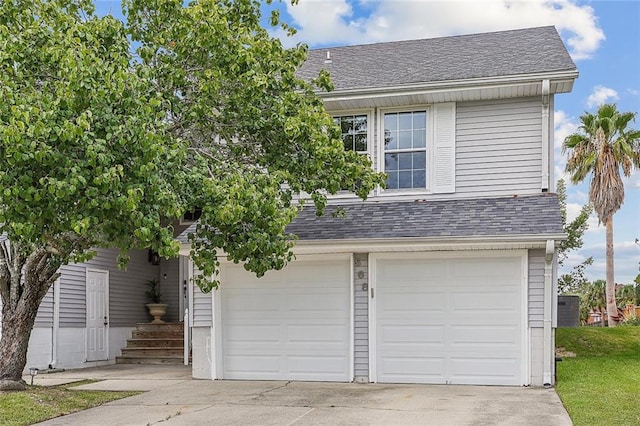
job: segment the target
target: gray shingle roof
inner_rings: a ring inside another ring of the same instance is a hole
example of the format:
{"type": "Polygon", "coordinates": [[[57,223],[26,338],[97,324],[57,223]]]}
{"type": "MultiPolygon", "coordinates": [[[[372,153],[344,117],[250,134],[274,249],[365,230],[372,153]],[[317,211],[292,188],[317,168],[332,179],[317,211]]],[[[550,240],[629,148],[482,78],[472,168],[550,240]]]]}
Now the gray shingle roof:
{"type": "MultiPolygon", "coordinates": [[[[328,206],[325,215],[318,217],[313,207],[305,207],[287,229],[287,232],[298,235],[299,240],[346,240],[416,238],[461,237],[506,237],[522,235],[555,235],[564,233],[557,196],[553,194],[543,194],[538,196],[499,198],[454,200],[389,202],[365,202],[328,206]],[[344,210],[344,216],[335,217],[331,215],[339,208],[344,210]]],[[[195,229],[193,225],[177,238],[182,242],[187,242],[187,234],[195,229]]]]}
{"type": "Polygon", "coordinates": [[[533,235],[542,234],[563,234],[563,229],[557,195],[541,195],[539,196],[458,200],[390,202],[367,202],[340,206],[345,212],[345,217],[334,217],[330,214],[336,210],[338,206],[329,206],[325,215],[317,218],[314,208],[305,208],[294,222],[286,230],[297,235],[300,240],[392,238],[423,238],[446,237],[533,235]]]}
{"type": "Polygon", "coordinates": [[[305,79],[316,77],[321,69],[330,71],[335,90],[398,86],[415,83],[422,83],[464,79],[481,78],[564,71],[575,71],[576,67],[555,28],[548,26],[535,28],[428,39],[391,42],[309,50],[307,62],[299,69],[299,76],[305,79]],[[332,63],[325,63],[327,51],[331,53],[332,63]]]}

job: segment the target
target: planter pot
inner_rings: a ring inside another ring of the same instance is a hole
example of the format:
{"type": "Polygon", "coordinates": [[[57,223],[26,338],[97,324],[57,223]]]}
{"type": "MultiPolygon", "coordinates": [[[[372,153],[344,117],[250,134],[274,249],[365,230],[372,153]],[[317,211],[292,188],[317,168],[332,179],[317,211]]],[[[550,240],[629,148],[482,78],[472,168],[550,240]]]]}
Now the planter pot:
{"type": "Polygon", "coordinates": [[[150,313],[155,319],[150,323],[155,324],[162,324],[165,322],[161,318],[166,312],[168,304],[158,303],[150,303],[146,305],[150,313]]]}

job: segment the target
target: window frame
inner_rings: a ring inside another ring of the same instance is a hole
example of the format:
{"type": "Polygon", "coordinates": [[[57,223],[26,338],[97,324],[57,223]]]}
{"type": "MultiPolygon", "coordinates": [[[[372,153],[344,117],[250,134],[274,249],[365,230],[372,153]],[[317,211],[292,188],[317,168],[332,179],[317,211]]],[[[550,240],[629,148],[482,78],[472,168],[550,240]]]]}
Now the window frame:
{"type": "MultiPolygon", "coordinates": [[[[367,108],[365,109],[357,109],[335,110],[327,111],[329,115],[333,118],[348,116],[365,115],[367,118],[367,151],[354,151],[361,155],[365,155],[375,164],[374,149],[375,144],[374,135],[375,135],[374,128],[376,124],[374,120],[375,114],[375,108],[367,108]]],[[[357,195],[347,190],[341,190],[335,194],[330,196],[330,198],[353,198],[357,195]]],[[[376,165],[372,164],[375,170],[376,165]]],[[[374,191],[371,195],[375,194],[375,189],[374,191]]]]}
{"type": "MultiPolygon", "coordinates": [[[[418,104],[399,107],[379,108],[377,116],[378,125],[377,130],[378,137],[377,141],[377,166],[376,171],[386,173],[385,166],[384,127],[384,122],[385,114],[390,113],[410,113],[424,111],[426,114],[426,138],[425,145],[426,160],[425,187],[417,188],[379,189],[378,195],[387,196],[391,196],[425,194],[431,194],[434,177],[433,175],[434,163],[434,111],[431,104],[418,104]]],[[[417,150],[406,152],[419,152],[417,150]]]]}

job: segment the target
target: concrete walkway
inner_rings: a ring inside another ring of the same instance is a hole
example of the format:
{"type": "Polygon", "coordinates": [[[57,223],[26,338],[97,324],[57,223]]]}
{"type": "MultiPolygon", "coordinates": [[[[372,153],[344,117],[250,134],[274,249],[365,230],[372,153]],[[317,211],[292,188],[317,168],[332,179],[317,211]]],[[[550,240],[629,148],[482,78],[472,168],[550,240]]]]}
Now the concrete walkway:
{"type": "Polygon", "coordinates": [[[89,378],[103,380],[97,383],[79,386],[78,389],[111,390],[138,390],[147,391],[142,394],[112,402],[96,408],[54,419],[40,424],[47,425],[333,425],[572,425],[571,421],[554,390],[535,388],[437,385],[398,385],[259,381],[223,381],[191,380],[189,367],[177,366],[153,366],[116,365],[105,367],[77,370],[36,376],[35,384],[45,385],[89,378]]]}

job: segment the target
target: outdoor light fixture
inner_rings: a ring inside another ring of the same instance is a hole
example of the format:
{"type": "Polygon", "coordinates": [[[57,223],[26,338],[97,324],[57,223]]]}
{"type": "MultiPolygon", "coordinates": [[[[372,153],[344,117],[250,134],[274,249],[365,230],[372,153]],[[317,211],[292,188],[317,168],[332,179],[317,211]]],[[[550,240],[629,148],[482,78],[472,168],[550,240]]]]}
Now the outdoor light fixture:
{"type": "Polygon", "coordinates": [[[33,385],[33,382],[34,378],[38,373],[39,369],[34,367],[30,367],[29,369],[29,373],[31,377],[31,383],[29,384],[33,385]]]}
{"type": "Polygon", "coordinates": [[[160,264],[160,255],[155,251],[150,249],[148,253],[148,260],[151,264],[156,266],[160,264]]]}

